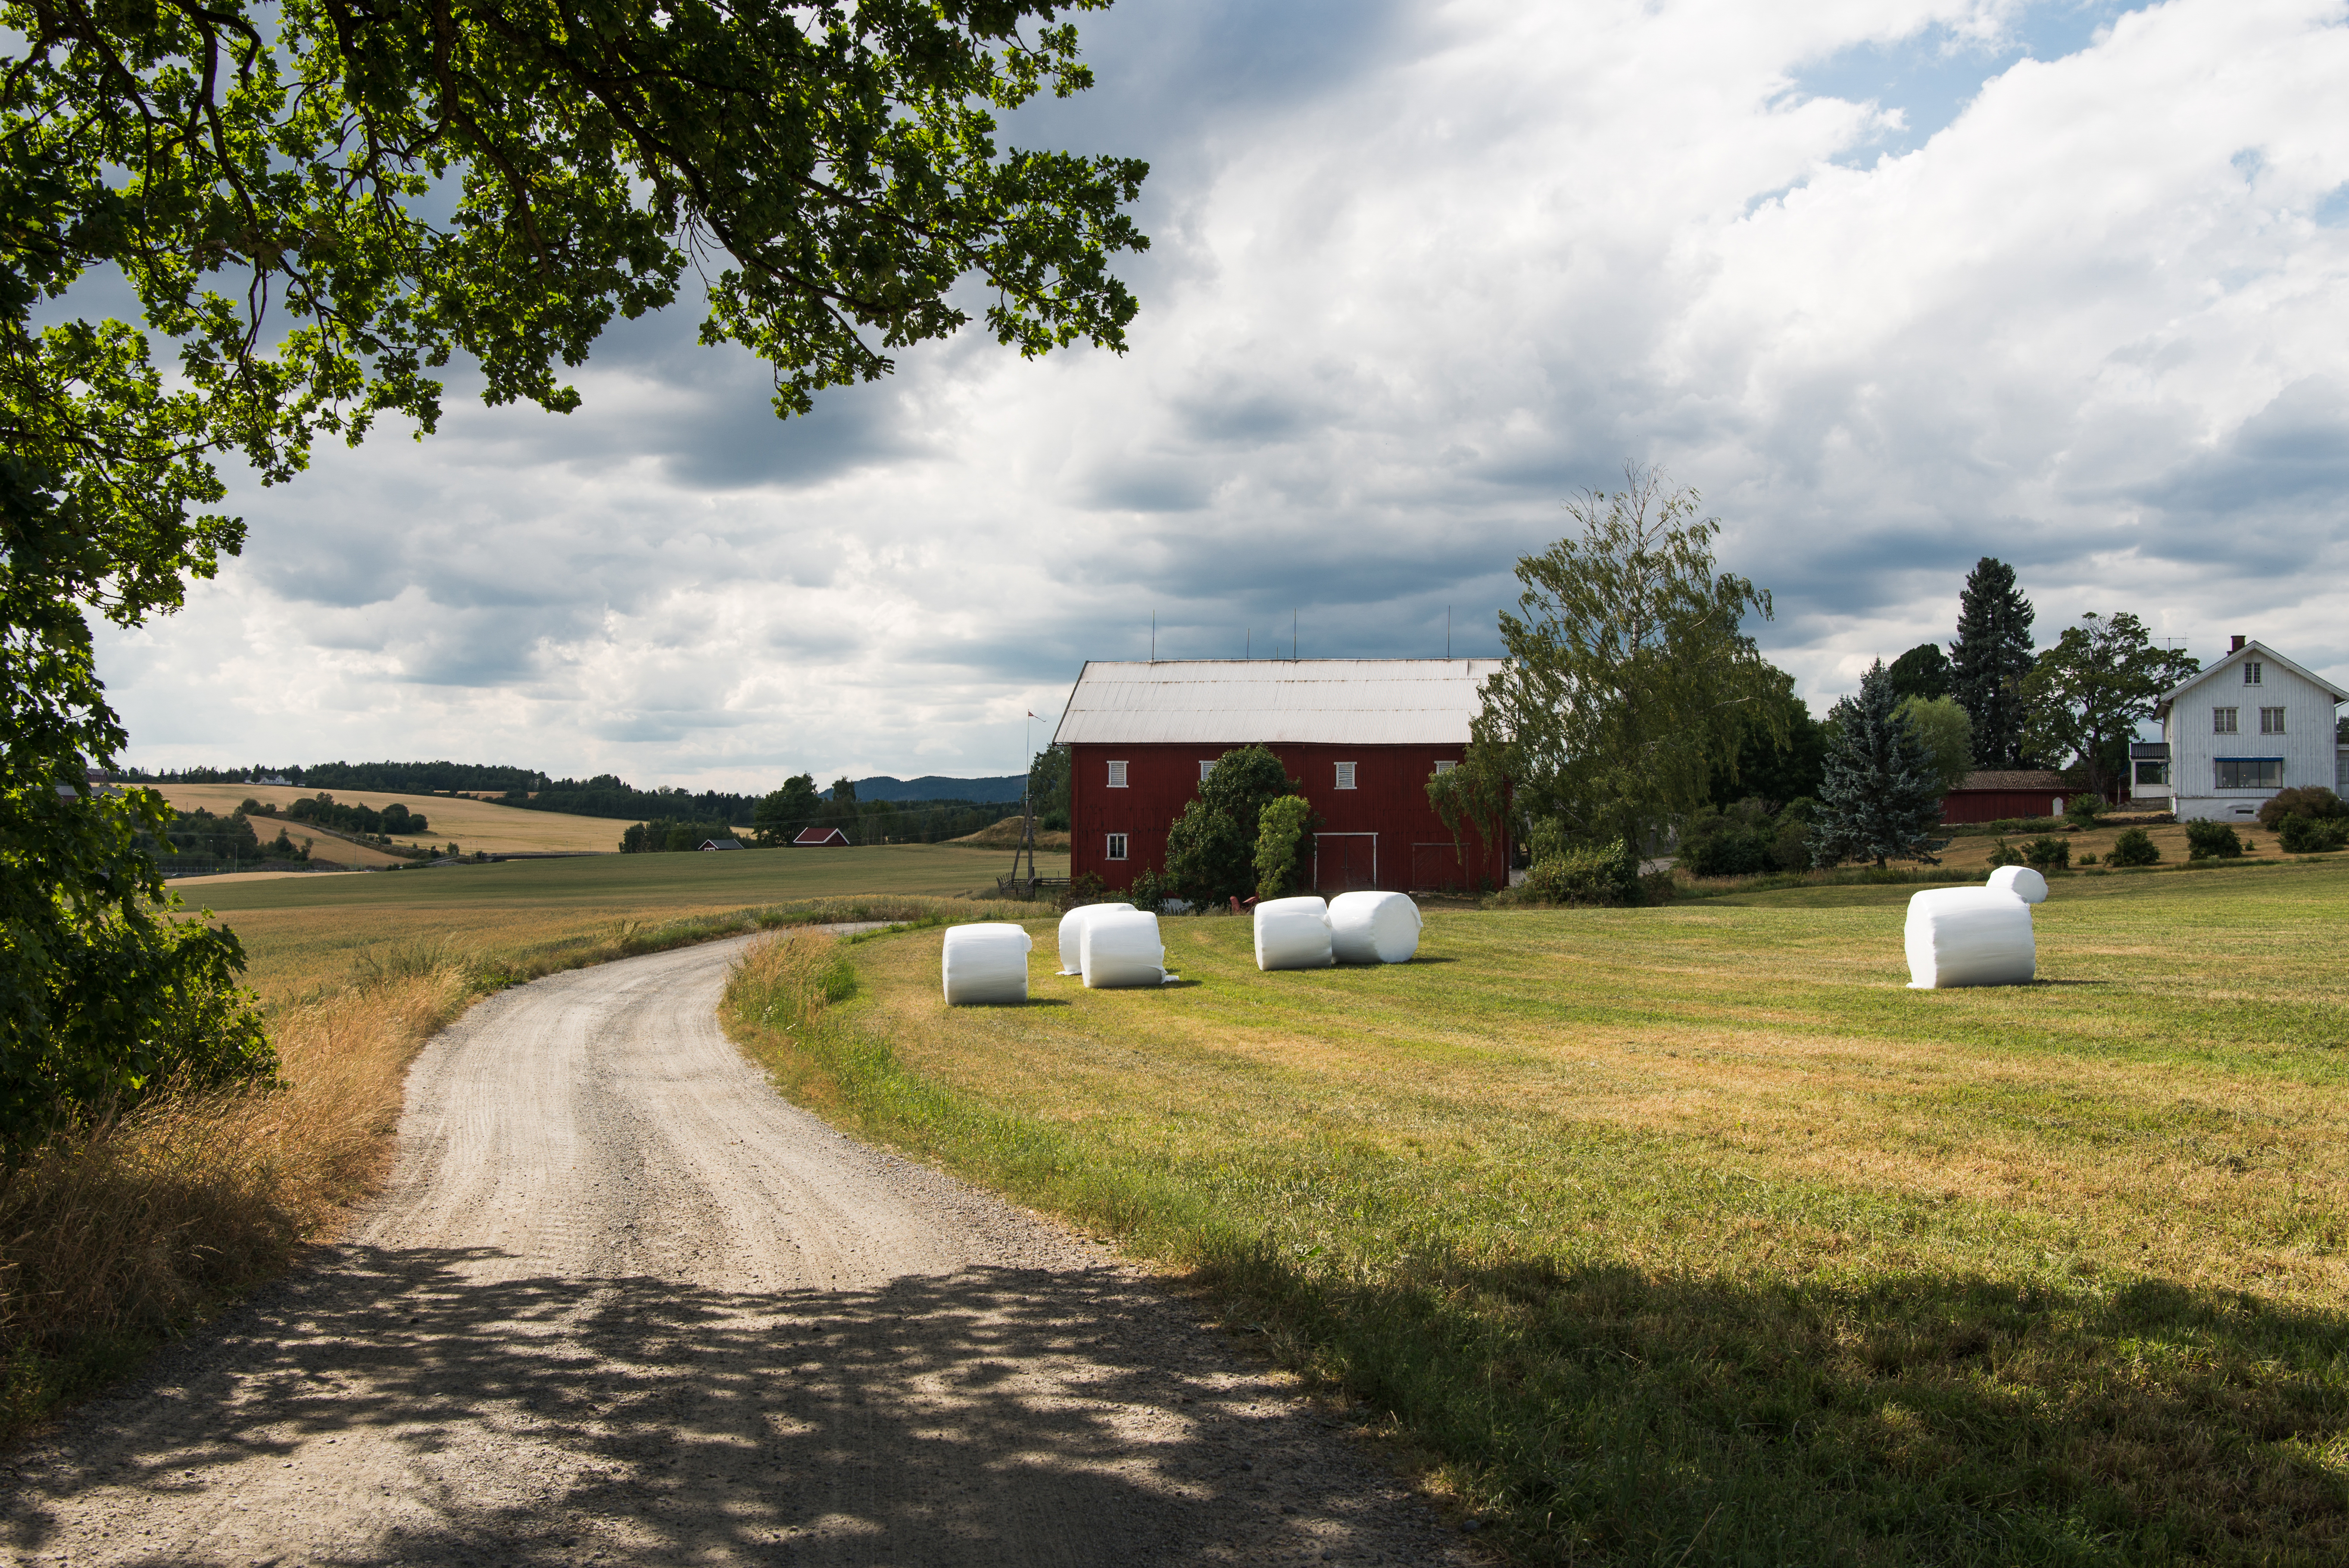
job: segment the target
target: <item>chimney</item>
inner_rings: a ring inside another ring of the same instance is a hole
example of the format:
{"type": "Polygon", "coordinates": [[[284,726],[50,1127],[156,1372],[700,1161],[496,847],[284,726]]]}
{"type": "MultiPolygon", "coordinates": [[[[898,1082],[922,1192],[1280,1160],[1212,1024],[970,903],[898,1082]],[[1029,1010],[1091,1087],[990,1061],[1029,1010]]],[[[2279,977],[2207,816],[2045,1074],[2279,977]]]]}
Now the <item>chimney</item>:
{"type": "Polygon", "coordinates": [[[2231,637],[2230,652],[2241,652],[2246,645],[2246,637],[2240,634],[2236,634],[2231,637]]]}

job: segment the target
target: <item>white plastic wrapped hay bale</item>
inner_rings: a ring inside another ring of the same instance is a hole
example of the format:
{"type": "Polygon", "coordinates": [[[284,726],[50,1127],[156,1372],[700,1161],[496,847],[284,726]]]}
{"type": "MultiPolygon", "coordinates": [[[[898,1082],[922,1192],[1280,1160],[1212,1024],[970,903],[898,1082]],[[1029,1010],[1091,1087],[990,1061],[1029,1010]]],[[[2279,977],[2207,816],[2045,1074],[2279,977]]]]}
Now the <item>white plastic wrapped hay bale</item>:
{"type": "Polygon", "coordinates": [[[1328,905],[1318,896],[1298,896],[1258,903],[1254,911],[1254,938],[1256,956],[1260,971],[1328,967],[1334,962],[1328,905]]]}
{"type": "Polygon", "coordinates": [[[1937,889],[1917,893],[1910,900],[1904,935],[1913,989],[2028,984],[2035,973],[2035,949],[2030,904],[2013,893],[1998,887],[1937,889]]]}
{"type": "Polygon", "coordinates": [[[1078,906],[1065,913],[1059,925],[1056,949],[1061,965],[1059,973],[1065,975],[1081,974],[1081,934],[1087,921],[1102,913],[1133,910],[1135,906],[1129,903],[1107,903],[1078,906]]]}
{"type": "Polygon", "coordinates": [[[1033,944],[1029,934],[1018,924],[1008,923],[978,923],[951,927],[946,932],[942,948],[942,977],[946,1000],[948,1006],[1019,1004],[1028,1000],[1028,957],[1033,944]]]}
{"type": "Polygon", "coordinates": [[[1423,924],[1419,909],[1410,898],[1398,892],[1363,892],[1342,893],[1329,904],[1329,921],[1335,960],[1349,964],[1406,964],[1414,956],[1423,924]]]}
{"type": "Polygon", "coordinates": [[[2023,866],[2004,866],[1993,870],[1987,882],[1988,888],[2006,892],[2032,904],[2045,903],[2049,893],[2048,884],[2041,872],[2023,866]]]}
{"type": "Polygon", "coordinates": [[[1164,970],[1164,951],[1156,915],[1138,909],[1101,913],[1082,925],[1081,938],[1081,970],[1084,985],[1091,989],[1160,985],[1171,978],[1164,970]]]}

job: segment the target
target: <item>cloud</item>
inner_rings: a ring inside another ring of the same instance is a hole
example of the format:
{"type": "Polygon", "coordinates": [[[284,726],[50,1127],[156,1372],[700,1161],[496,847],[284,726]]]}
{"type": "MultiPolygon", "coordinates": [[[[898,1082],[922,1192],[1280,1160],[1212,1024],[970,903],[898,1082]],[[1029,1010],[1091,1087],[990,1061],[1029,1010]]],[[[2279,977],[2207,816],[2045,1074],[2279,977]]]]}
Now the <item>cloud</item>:
{"type": "Polygon", "coordinates": [[[1101,87],[1011,117],[1003,142],[1138,154],[1152,162],[1131,352],[1018,360],[978,333],[905,354],[891,381],[826,395],[812,419],[775,423],[760,366],[693,345],[693,308],[618,327],[576,379],[586,405],[569,418],[451,403],[440,436],[329,453],[295,487],[241,495],[254,546],[176,620],[106,644],[139,760],[159,764],[413,750],[666,782],[762,785],[773,772],[1014,771],[1028,709],[1054,714],[1083,659],[1161,653],[1226,657],[1286,640],[1292,610],[1309,654],[1424,654],[1491,652],[1515,558],[1558,534],[1566,493],[1614,483],[1626,459],[1661,464],[1723,520],[1723,561],[1776,594],[1764,644],[1823,702],[1875,657],[1950,634],[1963,572],[1984,552],[2015,562],[2048,632],[2084,610],[2129,608],[2203,650],[2245,628],[2316,668],[2349,675],[2349,634],[2313,583],[2338,577],[2349,414],[2333,346],[2348,253],[2349,119],[2335,105],[2349,51],[2340,0],[2172,0],[2155,5],[1860,0],[1778,9],[1706,0],[1557,7],[1126,4],[1085,26],[1101,87]]]}

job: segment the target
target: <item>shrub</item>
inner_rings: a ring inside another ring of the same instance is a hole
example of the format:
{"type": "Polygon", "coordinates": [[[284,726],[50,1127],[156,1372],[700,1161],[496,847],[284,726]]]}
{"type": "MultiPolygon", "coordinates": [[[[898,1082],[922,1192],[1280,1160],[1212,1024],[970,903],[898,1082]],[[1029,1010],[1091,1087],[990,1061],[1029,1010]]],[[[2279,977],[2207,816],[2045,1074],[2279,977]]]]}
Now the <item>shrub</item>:
{"type": "Polygon", "coordinates": [[[2080,858],[2080,865],[2085,866],[2095,866],[2098,861],[2098,856],[2092,852],[2083,854],[2080,858]]]}
{"type": "Polygon", "coordinates": [[[2295,816],[2320,820],[2349,820],[2349,806],[2332,790],[2320,786],[2301,786],[2282,789],[2264,802],[2259,811],[2257,820],[2263,827],[2275,830],[2285,819],[2295,816]]]}
{"type": "Polygon", "coordinates": [[[2244,851],[2245,846],[2231,826],[2226,823],[2206,820],[2196,820],[2186,824],[2190,860],[2240,858],[2244,851]]]}
{"type": "Polygon", "coordinates": [[[2282,817],[2277,827],[2279,845],[2286,852],[2295,854],[2321,853],[2341,850],[2349,843],[2349,820],[2323,820],[2299,814],[2282,817]]]}
{"type": "Polygon", "coordinates": [[[2024,861],[2033,867],[2044,871],[2055,868],[2068,868],[2070,861],[2070,845],[2068,840],[2054,835],[2046,835],[2034,840],[2023,847],[2022,852],[2024,861]]]}
{"type": "Polygon", "coordinates": [[[1252,746],[1223,753],[1170,828],[1163,871],[1166,896],[1181,898],[1200,911],[1255,893],[1257,884],[1257,853],[1264,806],[1281,796],[1301,794],[1302,783],[1287,776],[1281,760],[1267,748],[1252,746]]]}
{"type": "Polygon", "coordinates": [[[1256,896],[1262,901],[1287,896],[1297,883],[1298,850],[1313,816],[1311,806],[1301,795],[1285,795],[1267,802],[1262,808],[1253,861],[1257,876],[1256,896]]]}
{"type": "Polygon", "coordinates": [[[2103,798],[2090,791],[2070,798],[2063,817],[2072,828],[2083,830],[2093,828],[2098,819],[2109,812],[2110,807],[2103,798]]]}
{"type": "Polygon", "coordinates": [[[1637,860],[1626,842],[1619,839],[1605,846],[1586,846],[1564,850],[1535,862],[1516,893],[1523,901],[1536,903],[1596,905],[1638,904],[1642,900],[1642,890],[1637,860]]]}
{"type": "Polygon", "coordinates": [[[2107,858],[2109,865],[2128,867],[2151,865],[2160,861],[2160,851],[2142,827],[2131,827],[2120,834],[2107,858]]]}

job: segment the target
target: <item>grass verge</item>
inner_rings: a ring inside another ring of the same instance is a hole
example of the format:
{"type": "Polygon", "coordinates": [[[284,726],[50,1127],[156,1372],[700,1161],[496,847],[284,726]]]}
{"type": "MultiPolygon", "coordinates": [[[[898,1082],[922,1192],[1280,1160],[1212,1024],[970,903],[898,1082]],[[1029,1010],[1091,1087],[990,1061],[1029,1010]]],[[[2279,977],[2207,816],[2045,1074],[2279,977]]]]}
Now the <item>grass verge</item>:
{"type": "Polygon", "coordinates": [[[479,995],[548,974],[762,929],[877,920],[914,926],[1006,913],[957,899],[826,898],[658,921],[616,920],[598,931],[533,942],[525,926],[495,944],[412,933],[347,952],[335,971],[273,964],[265,943],[256,944],[255,965],[272,975],[263,993],[281,1060],[278,1084],[213,1095],[169,1097],[45,1146],[0,1188],[0,1443],[132,1370],[160,1344],[279,1272],[383,1175],[398,1116],[404,1075],[418,1048],[479,995]]]}
{"type": "Polygon", "coordinates": [[[2349,911],[2349,878],[2332,866],[2282,867],[2261,878],[2077,878],[2039,912],[2043,985],[1969,994],[1904,990],[1901,888],[1828,887],[1640,910],[1431,913],[1422,963],[1389,969],[1257,975],[1243,921],[1169,921],[1170,965],[1193,984],[1153,993],[1091,993],[1038,974],[1029,1007],[946,1010],[937,995],[936,938],[916,934],[848,946],[790,939],[753,949],[729,987],[728,1024],[794,1096],[868,1133],[1115,1236],[1131,1251],[1187,1271],[1294,1367],[1377,1412],[1523,1561],[1625,1563],[2335,1563],[2349,1554],[2349,997],[2331,938],[2349,911]]]}

